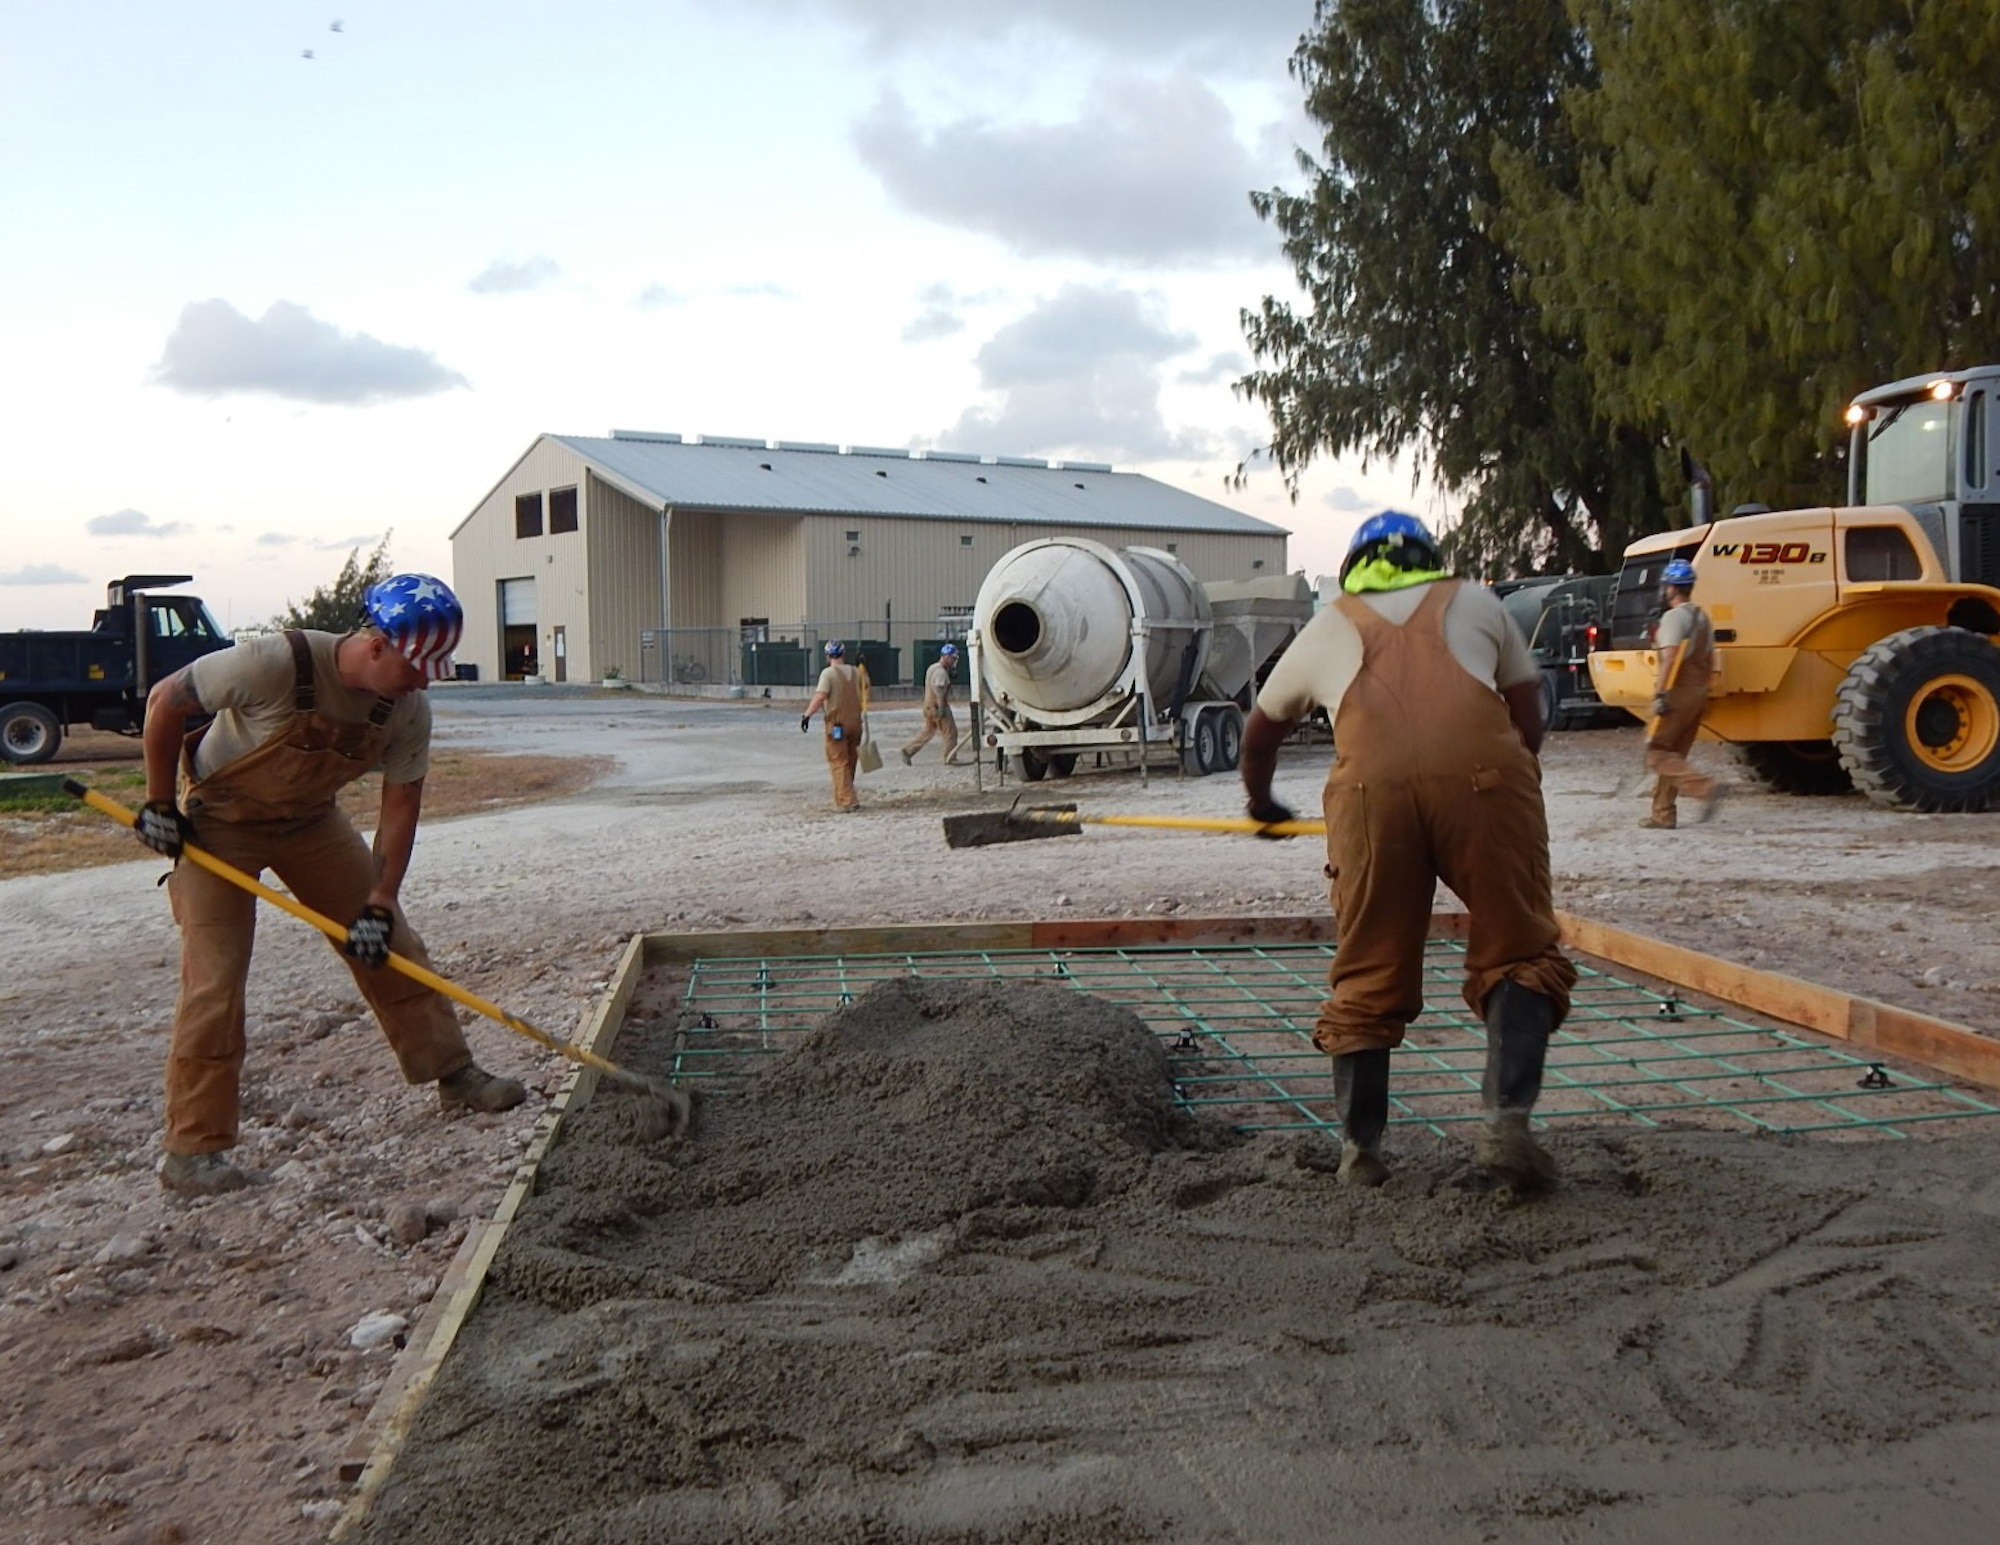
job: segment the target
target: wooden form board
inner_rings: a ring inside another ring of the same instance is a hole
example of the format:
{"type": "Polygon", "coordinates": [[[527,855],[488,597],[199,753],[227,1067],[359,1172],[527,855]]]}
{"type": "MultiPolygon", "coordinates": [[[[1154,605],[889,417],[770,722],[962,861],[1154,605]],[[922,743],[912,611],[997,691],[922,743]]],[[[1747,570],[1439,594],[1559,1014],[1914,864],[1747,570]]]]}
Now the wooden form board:
{"type": "MultiPolygon", "coordinates": [[[[606,1057],[647,965],[723,958],[1143,947],[1331,942],[1336,932],[1330,914],[1302,916],[1032,920],[995,923],[898,925],[833,929],[749,930],[634,935],[605,994],[578,1039],[583,1048],[606,1057]]],[[[1964,1026],[1769,972],[1737,965],[1646,936],[1558,911],[1563,942],[1579,953],[1675,986],[1962,1079],[2000,1090],[2000,1042],[1964,1026]]],[[[432,1301],[443,1308],[427,1338],[404,1349],[363,1430],[376,1438],[350,1451],[340,1475],[359,1484],[330,1539],[340,1542],[361,1522],[385,1481],[460,1327],[475,1307],[492,1261],[567,1113],[587,1101],[600,1079],[596,1069],[579,1064],[556,1095],[492,1219],[470,1230],[432,1301]]],[[[1431,937],[1463,939],[1467,933],[1467,914],[1441,911],[1431,917],[1431,937]]]]}

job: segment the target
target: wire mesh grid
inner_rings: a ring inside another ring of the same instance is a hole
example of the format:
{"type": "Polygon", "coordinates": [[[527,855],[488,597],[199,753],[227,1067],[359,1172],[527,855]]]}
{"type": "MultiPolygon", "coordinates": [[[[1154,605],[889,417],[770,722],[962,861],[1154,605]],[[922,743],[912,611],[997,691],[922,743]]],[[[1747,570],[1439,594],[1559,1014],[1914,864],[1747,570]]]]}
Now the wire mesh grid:
{"type": "MultiPolygon", "coordinates": [[[[724,1096],[829,1013],[888,978],[1056,981],[1131,1009],[1162,1038],[1180,1103],[1246,1130],[1336,1129],[1330,1062],[1310,1041],[1333,950],[1329,943],[1268,946],[1161,946],[1042,950],[986,950],[702,959],[688,965],[673,1075],[724,1096]]],[[[2000,1108],[1940,1078],[1887,1068],[1809,1033],[1757,1025],[1581,964],[1570,1015],[1551,1043],[1540,1120],[1722,1126],[1790,1133],[1842,1131],[1900,1138],[1925,1125],[1998,1115],[2000,1108]]],[[[1478,1117],[1486,1050],[1485,1028],[1461,1000],[1464,942],[1436,938],[1427,945],[1424,973],[1425,1010],[1392,1060],[1392,1124],[1445,1131],[1478,1117]]]]}

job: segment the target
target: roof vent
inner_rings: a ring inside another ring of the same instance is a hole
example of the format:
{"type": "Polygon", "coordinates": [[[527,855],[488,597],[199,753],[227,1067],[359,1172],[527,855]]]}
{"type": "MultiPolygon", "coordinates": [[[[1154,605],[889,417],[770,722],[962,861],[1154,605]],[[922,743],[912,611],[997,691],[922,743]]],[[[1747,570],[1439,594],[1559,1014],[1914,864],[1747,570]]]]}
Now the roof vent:
{"type": "Polygon", "coordinates": [[[833,443],[778,440],[771,443],[771,449],[788,452],[802,452],[822,454],[836,454],[839,450],[838,445],[833,443]]]}
{"type": "Polygon", "coordinates": [[[933,450],[922,452],[923,459],[931,461],[954,463],[978,464],[982,458],[976,453],[969,453],[933,450]]]}
{"type": "Polygon", "coordinates": [[[845,454],[856,456],[882,457],[900,459],[909,459],[911,452],[906,448],[890,448],[850,445],[845,448],[845,454]]]}
{"type": "Polygon", "coordinates": [[[749,449],[763,450],[767,449],[767,443],[763,438],[699,435],[694,443],[710,447],[749,449]]]}
{"type": "Polygon", "coordinates": [[[1089,461],[1065,460],[1053,464],[1060,469],[1075,472],[1110,474],[1113,470],[1111,463],[1089,461]]]}
{"type": "Polygon", "coordinates": [[[683,436],[678,433],[613,429],[610,437],[615,441],[646,442],[668,444],[683,444],[683,436]]]}
{"type": "Polygon", "coordinates": [[[990,458],[990,464],[1004,467],[1042,469],[1047,469],[1051,464],[1044,459],[1022,457],[997,456],[990,458]]]}

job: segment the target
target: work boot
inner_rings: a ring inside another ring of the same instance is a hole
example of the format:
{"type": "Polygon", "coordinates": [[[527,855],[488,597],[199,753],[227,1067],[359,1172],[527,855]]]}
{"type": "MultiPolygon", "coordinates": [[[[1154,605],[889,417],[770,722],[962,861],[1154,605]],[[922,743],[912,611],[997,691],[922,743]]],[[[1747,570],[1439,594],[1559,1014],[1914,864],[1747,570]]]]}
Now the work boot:
{"type": "Polygon", "coordinates": [[[912,765],[913,761],[913,754],[908,748],[902,748],[899,752],[902,762],[906,767],[912,765]]]}
{"type": "Polygon", "coordinates": [[[1717,779],[1713,784],[1709,793],[1694,802],[1694,809],[1691,818],[1693,823],[1698,824],[1707,821],[1733,789],[1734,785],[1717,779]]]}
{"type": "Polygon", "coordinates": [[[1388,1120],[1390,1051],[1386,1047],[1333,1057],[1335,1099],[1342,1130],[1342,1153],[1336,1177],[1342,1184],[1359,1187],[1380,1187],[1391,1175],[1378,1150],[1388,1120]]]}
{"type": "Polygon", "coordinates": [[[463,1109],[485,1113],[501,1112],[519,1105],[525,1098],[525,1087],[520,1081],[490,1074],[469,1062],[464,1068],[437,1081],[441,1114],[463,1109]]]}
{"type": "Polygon", "coordinates": [[[1676,830],[1676,821],[1672,819],[1662,819],[1649,815],[1640,820],[1637,824],[1641,829],[1656,830],[1676,830]]]}
{"type": "Polygon", "coordinates": [[[1556,1006],[1552,999],[1510,980],[1501,981],[1488,996],[1485,1007],[1488,1048],[1482,1091],[1485,1122],[1474,1143],[1475,1164],[1491,1180],[1526,1195],[1545,1189],[1556,1180],[1556,1163],[1530,1132],[1529,1117],[1541,1091],[1548,1042],[1556,1026],[1556,1006]]]}
{"type": "Polygon", "coordinates": [[[249,1183],[245,1174],[220,1154],[211,1152],[191,1155],[169,1153],[164,1155],[158,1169],[158,1177],[163,1188],[188,1197],[210,1197],[242,1189],[249,1183]]]}

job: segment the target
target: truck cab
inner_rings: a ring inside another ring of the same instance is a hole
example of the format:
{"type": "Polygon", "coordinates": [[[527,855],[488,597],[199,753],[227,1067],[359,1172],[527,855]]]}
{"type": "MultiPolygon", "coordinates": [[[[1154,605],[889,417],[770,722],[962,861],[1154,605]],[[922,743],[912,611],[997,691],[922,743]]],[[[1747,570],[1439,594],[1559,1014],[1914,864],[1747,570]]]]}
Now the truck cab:
{"type": "Polygon", "coordinates": [[[1657,615],[1660,572],[1668,560],[1684,557],[1696,566],[1695,601],[1714,622],[1719,671],[1703,721],[1703,734],[1735,744],[1760,780],[1793,793],[1834,793],[1854,787],[1894,809],[1985,810],[2000,800],[2000,474],[1992,450],[2000,441],[2000,365],[1906,379],[1860,394],[1846,412],[1850,436],[1848,505],[1779,512],[1749,506],[1718,520],[1707,511],[1705,480],[1697,476],[1693,524],[1643,538],[1627,547],[1612,610],[1610,647],[1590,655],[1590,669],[1602,698],[1644,716],[1657,676],[1650,628],[1657,615]]]}

